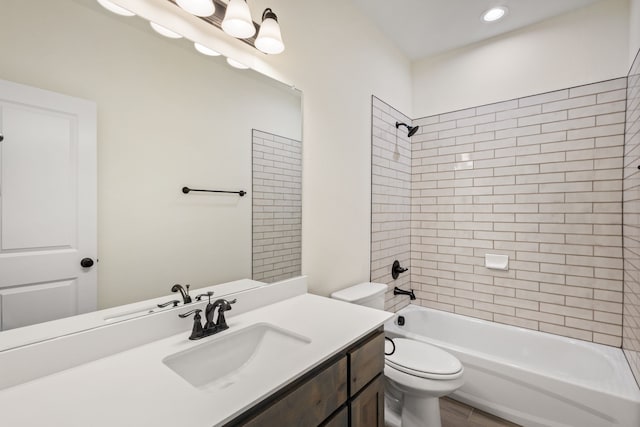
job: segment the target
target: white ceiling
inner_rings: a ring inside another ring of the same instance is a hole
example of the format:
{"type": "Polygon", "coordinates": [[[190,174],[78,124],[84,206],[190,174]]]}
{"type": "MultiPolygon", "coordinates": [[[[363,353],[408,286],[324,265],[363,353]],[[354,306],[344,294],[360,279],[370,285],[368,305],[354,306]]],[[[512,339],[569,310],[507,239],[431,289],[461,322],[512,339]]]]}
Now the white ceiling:
{"type": "Polygon", "coordinates": [[[554,16],[595,3],[599,0],[417,0],[353,0],[356,5],[379,26],[384,33],[411,59],[415,60],[476,42],[541,21],[554,16]],[[481,20],[482,13],[491,7],[500,5],[505,6],[510,10],[506,17],[496,23],[486,23],[481,20]]]}

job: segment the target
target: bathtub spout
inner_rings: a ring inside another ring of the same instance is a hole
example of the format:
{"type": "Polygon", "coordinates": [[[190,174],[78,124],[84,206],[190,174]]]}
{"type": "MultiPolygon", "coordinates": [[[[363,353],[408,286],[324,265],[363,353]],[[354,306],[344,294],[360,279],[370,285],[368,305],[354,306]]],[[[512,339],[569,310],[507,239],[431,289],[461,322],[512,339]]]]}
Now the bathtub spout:
{"type": "Polygon", "coordinates": [[[401,289],[397,287],[395,287],[394,290],[394,295],[408,295],[410,298],[410,300],[416,300],[416,297],[413,290],[407,291],[401,289]]]}

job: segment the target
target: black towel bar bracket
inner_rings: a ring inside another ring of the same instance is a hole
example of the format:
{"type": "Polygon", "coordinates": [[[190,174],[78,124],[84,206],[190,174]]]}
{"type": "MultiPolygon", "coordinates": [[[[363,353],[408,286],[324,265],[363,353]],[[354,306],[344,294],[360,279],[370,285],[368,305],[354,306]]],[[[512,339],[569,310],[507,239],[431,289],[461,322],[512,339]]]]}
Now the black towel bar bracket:
{"type": "Polygon", "coordinates": [[[237,194],[241,197],[245,196],[247,194],[244,190],[236,191],[215,190],[193,189],[192,189],[188,187],[183,187],[181,191],[185,194],[189,194],[191,192],[203,192],[220,193],[237,194]]]}

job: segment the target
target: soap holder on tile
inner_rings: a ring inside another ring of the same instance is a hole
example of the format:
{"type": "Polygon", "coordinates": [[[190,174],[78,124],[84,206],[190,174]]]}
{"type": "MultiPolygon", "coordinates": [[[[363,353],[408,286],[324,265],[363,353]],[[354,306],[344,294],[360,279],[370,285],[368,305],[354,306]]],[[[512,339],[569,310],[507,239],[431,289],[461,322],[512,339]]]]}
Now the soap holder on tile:
{"type": "Polygon", "coordinates": [[[485,254],[485,267],[491,269],[504,270],[508,270],[508,255],[489,254],[485,254]]]}

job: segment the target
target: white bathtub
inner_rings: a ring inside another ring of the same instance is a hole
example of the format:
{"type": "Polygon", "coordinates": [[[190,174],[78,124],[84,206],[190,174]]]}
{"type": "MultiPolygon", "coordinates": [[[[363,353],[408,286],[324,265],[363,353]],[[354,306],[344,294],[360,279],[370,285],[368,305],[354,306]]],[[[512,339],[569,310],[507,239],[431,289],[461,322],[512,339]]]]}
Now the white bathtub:
{"type": "Polygon", "coordinates": [[[599,427],[612,426],[640,427],[640,392],[625,358],[620,349],[458,315],[411,305],[401,310],[384,326],[387,337],[402,336],[436,345],[456,356],[465,366],[465,385],[451,396],[472,406],[525,426],[599,427]],[[397,316],[405,316],[405,326],[397,326],[397,316]]]}

